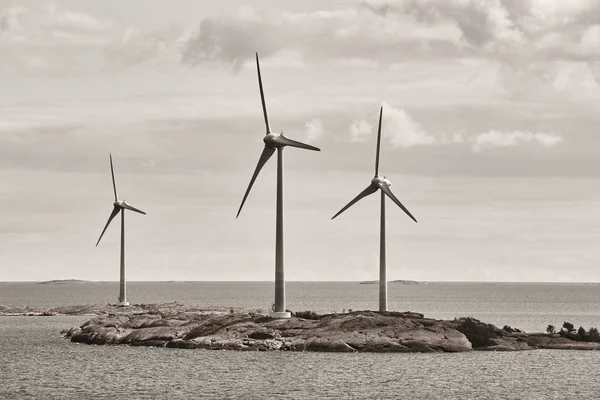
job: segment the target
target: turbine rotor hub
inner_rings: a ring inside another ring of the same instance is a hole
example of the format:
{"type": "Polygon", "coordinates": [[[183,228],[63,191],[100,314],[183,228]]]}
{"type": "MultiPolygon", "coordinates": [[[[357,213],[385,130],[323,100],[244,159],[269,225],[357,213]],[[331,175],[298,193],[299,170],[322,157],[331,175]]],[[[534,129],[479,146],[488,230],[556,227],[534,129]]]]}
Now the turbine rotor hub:
{"type": "Polygon", "coordinates": [[[278,137],[279,138],[281,134],[273,133],[268,133],[263,139],[264,143],[268,146],[274,148],[284,147],[284,145],[278,141],[278,137]]]}
{"type": "Polygon", "coordinates": [[[378,176],[377,176],[373,178],[371,182],[375,185],[378,186],[382,186],[380,185],[386,184],[387,186],[391,186],[391,182],[384,177],[378,176]]]}
{"type": "Polygon", "coordinates": [[[117,207],[123,208],[124,201],[120,200],[118,200],[114,202],[113,205],[117,207]]]}

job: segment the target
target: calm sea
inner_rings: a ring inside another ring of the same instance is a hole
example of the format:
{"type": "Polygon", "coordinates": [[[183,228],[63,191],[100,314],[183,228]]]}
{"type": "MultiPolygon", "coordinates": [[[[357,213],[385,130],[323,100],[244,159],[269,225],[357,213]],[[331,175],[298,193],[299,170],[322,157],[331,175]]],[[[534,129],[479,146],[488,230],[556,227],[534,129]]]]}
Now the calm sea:
{"type": "MultiPolygon", "coordinates": [[[[88,317],[0,317],[0,399],[315,399],[561,399],[567,397],[586,399],[600,399],[600,352],[584,351],[475,352],[458,354],[354,354],[238,352],[78,345],[62,339],[59,334],[62,329],[81,324],[88,317]]],[[[434,318],[450,318],[469,315],[502,326],[506,324],[530,331],[543,331],[548,324],[559,326],[566,320],[585,327],[600,326],[600,284],[529,284],[432,283],[424,285],[390,284],[390,309],[417,311],[434,318]]],[[[232,306],[268,308],[273,298],[273,283],[253,282],[131,282],[128,286],[129,302],[136,303],[175,301],[198,306],[232,306]]],[[[119,289],[116,282],[86,284],[46,285],[27,283],[0,283],[0,305],[52,306],[114,302],[119,289]]],[[[292,310],[341,311],[345,309],[375,309],[377,304],[377,285],[331,282],[290,282],[287,286],[288,308],[292,310]]]]}

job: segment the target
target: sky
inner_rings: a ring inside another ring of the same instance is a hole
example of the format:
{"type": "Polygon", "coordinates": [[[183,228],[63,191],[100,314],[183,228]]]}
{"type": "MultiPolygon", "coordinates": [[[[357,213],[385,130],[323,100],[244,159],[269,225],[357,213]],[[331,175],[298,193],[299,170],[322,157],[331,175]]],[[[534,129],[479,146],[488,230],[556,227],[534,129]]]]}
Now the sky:
{"type": "Polygon", "coordinates": [[[378,111],[383,106],[381,171],[392,183],[391,189],[418,220],[416,224],[389,201],[387,205],[388,278],[433,281],[600,282],[600,156],[600,2],[592,0],[317,0],[295,2],[269,0],[213,2],[190,0],[80,1],[3,0],[0,4],[0,200],[0,281],[33,281],[55,279],[119,280],[119,220],[112,222],[98,247],[93,247],[113,207],[109,154],[113,155],[119,196],[148,215],[126,214],[127,275],[129,280],[274,280],[276,158],[261,173],[238,219],[234,218],[263,146],[264,127],[253,54],[258,51],[271,127],[277,132],[322,148],[320,153],[288,148],[284,151],[286,280],[360,281],[378,279],[379,198],[370,195],[333,221],[329,218],[367,186],[373,175],[378,111]]]}

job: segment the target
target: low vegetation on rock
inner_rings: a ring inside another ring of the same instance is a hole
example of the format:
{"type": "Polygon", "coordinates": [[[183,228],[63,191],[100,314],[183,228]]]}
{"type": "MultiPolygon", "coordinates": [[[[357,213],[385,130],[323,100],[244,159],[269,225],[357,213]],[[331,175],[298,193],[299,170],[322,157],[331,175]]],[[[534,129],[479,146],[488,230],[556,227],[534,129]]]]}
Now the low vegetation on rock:
{"type": "Polygon", "coordinates": [[[318,320],[322,318],[322,315],[319,314],[313,311],[301,311],[299,312],[292,312],[292,316],[298,318],[308,319],[313,320],[318,320]]]}
{"type": "MultiPolygon", "coordinates": [[[[587,330],[581,326],[576,331],[573,324],[569,322],[564,322],[562,327],[560,331],[558,332],[560,336],[573,340],[577,341],[592,342],[600,342],[600,335],[598,329],[594,327],[592,327],[587,330]]],[[[552,329],[554,334],[555,329],[551,324],[547,328],[547,332],[549,332],[550,328],[552,329]]]]}
{"type": "Polygon", "coordinates": [[[465,335],[474,348],[481,348],[495,345],[497,343],[492,339],[501,338],[504,334],[500,329],[493,325],[488,323],[484,323],[479,320],[472,317],[463,317],[461,318],[455,318],[454,321],[457,324],[456,329],[465,335]]]}

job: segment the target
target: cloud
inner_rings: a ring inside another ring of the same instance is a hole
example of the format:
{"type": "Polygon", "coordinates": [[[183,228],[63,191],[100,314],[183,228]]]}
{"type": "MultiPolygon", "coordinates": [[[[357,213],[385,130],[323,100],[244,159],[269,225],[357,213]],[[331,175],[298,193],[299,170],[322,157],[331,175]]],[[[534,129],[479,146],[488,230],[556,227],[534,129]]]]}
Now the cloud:
{"type": "Polygon", "coordinates": [[[564,141],[561,135],[550,133],[536,133],[528,131],[521,131],[503,132],[492,130],[491,131],[477,135],[471,140],[473,151],[477,152],[495,147],[514,147],[526,143],[530,143],[542,145],[544,147],[552,147],[564,141]]]}
{"type": "MultiPolygon", "coordinates": [[[[515,147],[530,144],[540,145],[547,148],[555,146],[563,142],[563,137],[556,133],[531,132],[527,130],[504,131],[492,129],[488,132],[467,134],[463,132],[440,132],[433,134],[426,129],[407,112],[403,109],[396,108],[385,102],[383,107],[382,138],[386,139],[395,147],[407,148],[421,146],[470,145],[473,152],[479,152],[493,148],[502,147],[515,147]]],[[[350,126],[350,142],[362,142],[367,140],[370,135],[375,134],[374,126],[367,119],[360,119],[352,122],[350,126]]]]}
{"type": "Polygon", "coordinates": [[[314,118],[305,123],[305,135],[308,141],[312,141],[317,139],[321,137],[324,133],[322,120],[318,118],[314,118]]]}
{"type": "Polygon", "coordinates": [[[166,28],[149,31],[143,31],[135,27],[127,27],[105,46],[104,51],[104,55],[107,62],[113,63],[117,63],[130,66],[144,63],[167,64],[176,64],[180,62],[182,48],[190,35],[190,31],[186,31],[180,28],[171,26],[166,28]]]}
{"type": "MultiPolygon", "coordinates": [[[[405,147],[424,146],[436,144],[439,141],[429,133],[403,109],[394,108],[384,101],[383,105],[382,137],[389,140],[394,147],[405,147]]],[[[378,122],[373,125],[365,119],[360,119],[352,122],[350,126],[350,142],[362,142],[368,140],[369,136],[376,133],[378,122]]]]}
{"type": "Polygon", "coordinates": [[[245,60],[250,59],[257,50],[264,56],[271,55],[283,47],[283,43],[280,39],[280,34],[274,35],[259,21],[248,18],[205,18],[200,24],[197,34],[189,39],[183,47],[181,59],[183,63],[194,66],[209,61],[223,61],[232,65],[235,70],[239,70],[245,60]]]}
{"type": "Polygon", "coordinates": [[[600,10],[600,3],[594,0],[578,0],[567,2],[544,0],[525,0],[521,1],[507,0],[392,0],[385,1],[377,0],[360,0],[359,5],[385,18],[396,18],[400,16],[409,15],[424,24],[438,24],[450,22],[460,29],[462,38],[470,46],[480,52],[495,51],[496,55],[511,56],[522,56],[532,52],[558,59],[588,57],[592,56],[596,49],[578,54],[572,51],[572,45],[579,42],[593,25],[599,23],[591,15],[597,15],[600,10]]]}
{"type": "Polygon", "coordinates": [[[384,116],[382,124],[382,135],[390,140],[393,146],[408,147],[423,145],[430,145],[435,143],[436,139],[425,131],[421,125],[417,122],[403,109],[397,109],[384,102],[383,104],[384,112],[384,116]]]}
{"type": "Polygon", "coordinates": [[[328,59],[376,59],[382,63],[400,62],[411,56],[442,58],[464,58],[481,57],[515,63],[533,58],[560,60],[598,60],[598,22],[589,16],[600,13],[600,3],[593,0],[579,0],[570,5],[544,0],[398,0],[345,1],[335,9],[301,13],[287,13],[259,12],[247,7],[246,12],[227,16],[204,18],[197,33],[186,45],[183,61],[191,64],[217,60],[232,63],[237,68],[257,50],[268,56],[285,49],[298,50],[313,62],[328,59]]]}
{"type": "MultiPolygon", "coordinates": [[[[501,72],[493,83],[512,92],[539,92],[539,83],[556,90],[552,83],[569,66],[564,63],[581,63],[589,68],[589,82],[600,83],[599,20],[592,16],[600,14],[600,2],[593,0],[554,1],[542,0],[348,0],[338,2],[334,8],[309,12],[284,12],[245,6],[227,14],[205,16],[195,25],[188,26],[172,24],[150,29],[116,22],[108,18],[66,10],[57,6],[41,7],[26,3],[26,7],[8,6],[0,10],[0,71],[21,74],[69,76],[110,72],[117,68],[133,68],[141,65],[177,67],[182,64],[191,67],[207,64],[228,64],[236,71],[251,64],[254,51],[261,53],[261,61],[286,68],[303,68],[326,64],[336,68],[374,70],[406,63],[441,61],[436,68],[440,70],[451,61],[482,62],[481,70],[491,67],[501,72]]],[[[577,75],[571,75],[564,89],[579,79],[577,75]]]]}
{"type": "MultiPolygon", "coordinates": [[[[188,66],[223,64],[230,65],[235,72],[252,65],[254,52],[258,50],[264,63],[277,59],[278,66],[297,68],[325,67],[375,71],[384,71],[404,65],[426,64],[427,71],[444,75],[448,65],[461,63],[483,75],[490,75],[488,87],[503,90],[503,95],[513,99],[535,98],[547,100],[548,93],[571,93],[575,97],[583,86],[586,96],[598,97],[595,85],[600,84],[600,23],[591,16],[600,14],[600,2],[593,0],[579,0],[568,2],[541,0],[348,0],[339,2],[334,9],[299,13],[281,12],[245,7],[244,11],[226,15],[205,17],[181,47],[181,62],[188,66]],[[578,74],[563,73],[573,68],[571,64],[590,70],[584,81],[578,74]],[[559,89],[553,82],[557,79],[564,83],[559,89]]],[[[445,77],[446,83],[453,78],[445,77]]]]}
{"type": "Polygon", "coordinates": [[[349,128],[350,132],[350,142],[362,142],[367,141],[369,136],[372,132],[372,125],[367,121],[363,119],[353,121],[349,128]]]}
{"type": "Polygon", "coordinates": [[[115,65],[128,67],[142,63],[163,63],[180,64],[181,42],[188,40],[189,31],[181,27],[172,26],[154,30],[142,30],[133,26],[122,26],[108,19],[96,17],[86,13],[69,11],[53,5],[41,7],[32,4],[27,7],[14,6],[0,7],[0,71],[27,75],[62,76],[88,75],[101,72],[112,71],[115,65]]]}

